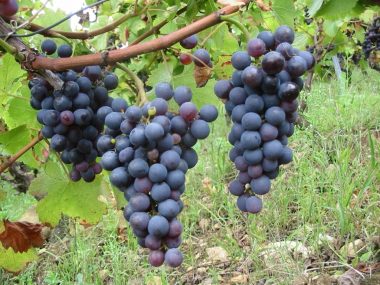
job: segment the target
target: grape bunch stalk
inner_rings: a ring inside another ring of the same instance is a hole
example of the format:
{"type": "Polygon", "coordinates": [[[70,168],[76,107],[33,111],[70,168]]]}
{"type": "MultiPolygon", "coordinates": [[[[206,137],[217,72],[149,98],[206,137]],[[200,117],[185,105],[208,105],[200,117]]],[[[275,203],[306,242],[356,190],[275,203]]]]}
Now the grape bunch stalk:
{"type": "Polygon", "coordinates": [[[139,243],[142,247],[150,249],[149,262],[152,266],[159,267],[165,262],[169,267],[179,267],[183,260],[183,256],[178,248],[181,242],[182,225],[176,218],[183,209],[181,197],[185,190],[185,173],[197,164],[198,158],[197,154],[193,147],[199,139],[205,139],[210,133],[209,123],[215,120],[218,115],[217,109],[212,105],[205,105],[198,111],[196,105],[191,102],[193,96],[191,89],[185,86],[179,86],[174,90],[169,83],[160,83],[155,86],[156,98],[142,107],[130,106],[118,111],[106,106],[102,107],[98,110],[97,115],[106,126],[105,134],[97,140],[97,149],[102,153],[101,164],[105,170],[110,171],[110,182],[122,192],[129,203],[124,209],[124,217],[128,220],[139,243]],[[178,112],[169,111],[168,101],[172,99],[180,106],[178,112]]]}
{"type": "Polygon", "coordinates": [[[230,80],[219,80],[214,87],[215,94],[225,102],[225,108],[234,123],[227,139],[233,146],[229,153],[229,157],[239,171],[238,177],[229,184],[229,192],[233,195],[238,196],[237,203],[238,208],[243,212],[256,213],[260,212],[262,208],[262,200],[257,196],[269,193],[271,181],[279,175],[279,166],[292,161],[292,151],[288,146],[288,139],[294,132],[294,124],[297,118],[298,97],[303,87],[302,75],[313,67],[315,63],[314,57],[308,51],[300,51],[292,46],[295,36],[293,30],[286,26],[280,26],[274,33],[267,31],[260,32],[256,38],[249,41],[247,47],[247,51],[237,51],[232,56],[232,64],[235,70],[230,80]],[[254,57],[254,64],[251,63],[254,57]]]}
{"type": "MultiPolygon", "coordinates": [[[[78,181],[82,179],[87,182],[92,182],[97,174],[102,171],[102,167],[96,161],[99,154],[96,147],[96,143],[103,129],[103,125],[100,119],[96,116],[97,110],[104,106],[110,106],[117,110],[119,110],[116,102],[108,95],[109,91],[115,89],[118,85],[118,80],[117,76],[111,73],[104,73],[100,66],[88,66],[80,73],[70,70],[57,74],[64,82],[62,90],[54,90],[47,81],[41,78],[35,78],[30,81],[29,85],[31,96],[30,104],[34,109],[38,110],[37,117],[38,122],[43,125],[41,132],[44,138],[50,139],[50,147],[55,151],[59,153],[61,159],[64,163],[73,165],[70,175],[71,180],[78,181]]],[[[58,47],[54,41],[49,39],[42,42],[41,50],[47,55],[52,55],[57,51],[59,57],[69,57],[73,54],[70,46],[65,44],[58,47]]]]}

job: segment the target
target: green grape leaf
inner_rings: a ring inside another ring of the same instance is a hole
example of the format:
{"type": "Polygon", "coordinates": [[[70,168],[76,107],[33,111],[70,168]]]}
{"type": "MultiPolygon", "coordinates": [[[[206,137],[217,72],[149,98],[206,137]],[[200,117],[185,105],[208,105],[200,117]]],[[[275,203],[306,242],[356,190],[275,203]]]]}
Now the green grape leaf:
{"type": "MultiPolygon", "coordinates": [[[[56,10],[56,11],[45,7],[43,10],[45,12],[40,14],[33,22],[44,27],[45,27],[49,26],[53,24],[58,20],[56,19],[61,19],[65,17],[67,15],[61,10],[56,10]]],[[[70,22],[71,21],[64,21],[64,22],[55,27],[55,29],[60,30],[67,31],[71,31],[70,22]]]]}
{"type": "Polygon", "coordinates": [[[15,253],[13,249],[11,247],[7,249],[4,248],[0,242],[0,267],[10,272],[14,272],[15,273],[21,271],[26,265],[27,264],[38,259],[38,255],[36,249],[33,248],[28,250],[27,252],[19,253],[15,253]]]}
{"type": "MultiPolygon", "coordinates": [[[[213,57],[213,59],[226,54],[231,55],[236,51],[240,49],[237,39],[229,32],[228,27],[224,22],[213,28],[212,36],[207,39],[206,46],[207,50],[210,50],[213,57]]],[[[209,36],[210,32],[205,32],[201,34],[205,36],[205,38],[209,36]]]]}
{"type": "MultiPolygon", "coordinates": [[[[10,130],[6,132],[0,134],[0,153],[7,155],[13,155],[28,143],[32,140],[32,133],[33,137],[37,136],[37,131],[31,131],[25,124],[16,128],[10,130]]],[[[32,167],[35,168],[39,166],[39,163],[33,155],[33,151],[27,151],[19,160],[32,167]]],[[[38,155],[42,154],[42,149],[43,147],[41,143],[34,146],[34,153],[38,155]]]]}
{"type": "Polygon", "coordinates": [[[119,190],[116,187],[108,186],[111,188],[112,187],[113,193],[114,198],[116,202],[116,206],[119,210],[120,209],[123,207],[127,204],[127,200],[125,198],[124,193],[119,190]]]}
{"type": "Polygon", "coordinates": [[[231,62],[231,56],[229,55],[225,56],[220,56],[218,59],[218,60],[214,66],[214,70],[213,70],[215,74],[217,79],[229,79],[234,71],[234,69],[231,62]]]}
{"type": "Polygon", "coordinates": [[[29,98],[29,89],[27,85],[23,85],[18,92],[17,97],[13,97],[8,101],[7,108],[7,112],[4,112],[3,118],[6,124],[10,128],[15,128],[25,124],[30,129],[38,129],[42,127],[38,122],[36,118],[36,111],[30,107],[29,98]]]}
{"type": "MultiPolygon", "coordinates": [[[[95,37],[90,41],[92,46],[93,46],[98,50],[105,50],[107,46],[107,43],[108,33],[102,33],[104,34],[95,37]]],[[[91,28],[91,30],[100,28],[106,26],[110,20],[112,23],[113,19],[112,18],[105,15],[102,15],[98,17],[96,23],[92,24],[90,30],[91,28]]]]}
{"type": "Polygon", "coordinates": [[[272,3],[272,9],[277,19],[280,24],[285,24],[291,27],[293,27],[294,23],[294,16],[296,12],[294,5],[294,1],[290,0],[273,0],[272,3]]]}
{"type": "Polygon", "coordinates": [[[358,1],[359,0],[331,0],[326,3],[324,3],[322,7],[319,10],[316,15],[320,17],[328,18],[333,19],[342,18],[348,15],[353,9],[356,5],[358,1]]]}
{"type": "Polygon", "coordinates": [[[21,217],[25,212],[29,208],[36,203],[35,198],[27,193],[18,192],[9,182],[5,181],[0,181],[0,220],[9,219],[7,220],[15,221],[21,217]]]}
{"type": "Polygon", "coordinates": [[[339,30],[340,26],[339,26],[337,21],[330,20],[326,20],[323,24],[323,27],[326,34],[327,35],[331,38],[332,38],[336,35],[339,30]]]}
{"type": "Polygon", "coordinates": [[[102,180],[102,176],[97,176],[96,180],[90,184],[83,181],[77,182],[70,181],[57,162],[50,161],[46,166],[45,170],[35,179],[32,182],[29,189],[29,194],[40,196],[45,195],[43,199],[38,202],[36,209],[41,222],[55,226],[57,225],[62,215],[65,215],[74,218],[78,218],[82,221],[92,224],[97,223],[106,212],[106,204],[98,200],[103,191],[109,191],[109,186],[102,180]]]}
{"type": "Polygon", "coordinates": [[[158,65],[157,68],[152,71],[150,76],[147,82],[147,85],[154,87],[157,83],[162,82],[169,82],[169,84],[172,80],[173,71],[174,67],[172,63],[167,62],[166,64],[165,62],[158,65]]]}
{"type": "Polygon", "coordinates": [[[293,46],[299,49],[305,49],[305,47],[309,41],[310,39],[310,37],[305,33],[296,33],[295,40],[293,44],[293,46]]]}
{"type": "Polygon", "coordinates": [[[322,0],[313,0],[312,4],[309,9],[309,13],[310,17],[312,17],[318,12],[322,5],[324,1],[322,0]]]}
{"type": "Polygon", "coordinates": [[[7,54],[0,58],[0,105],[5,104],[10,97],[10,95],[16,95],[18,90],[22,85],[21,81],[17,79],[23,76],[25,76],[26,72],[22,70],[19,64],[15,60],[13,56],[9,54],[7,54]]]}

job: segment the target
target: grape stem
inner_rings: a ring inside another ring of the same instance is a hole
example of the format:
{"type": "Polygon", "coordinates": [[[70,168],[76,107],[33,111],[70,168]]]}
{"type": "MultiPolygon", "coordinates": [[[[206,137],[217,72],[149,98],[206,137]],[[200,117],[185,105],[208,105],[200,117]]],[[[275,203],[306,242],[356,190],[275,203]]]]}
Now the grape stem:
{"type": "Polygon", "coordinates": [[[25,26],[29,26],[40,14],[46,7],[49,2],[49,0],[46,0],[45,2],[37,12],[24,22],[19,24],[17,21],[11,21],[11,24],[15,22],[17,25],[16,29],[14,30],[19,30],[24,28],[25,26]]]}
{"type": "MultiPolygon", "coordinates": [[[[179,41],[219,23],[222,21],[221,17],[225,15],[229,15],[238,11],[241,8],[237,6],[227,6],[184,27],[167,35],[145,42],[130,46],[125,48],[110,51],[106,53],[106,57],[104,53],[98,53],[86,55],[76,56],[69,58],[52,58],[36,57],[34,53],[32,55],[28,54],[26,58],[35,57],[35,59],[29,62],[30,68],[32,70],[45,70],[60,71],[92,65],[106,65],[127,60],[128,59],[140,55],[168,48],[179,41]]],[[[4,26],[0,20],[0,30],[4,30],[4,26]]],[[[247,5],[252,1],[250,0],[242,0],[247,5]]]]}
{"type": "Polygon", "coordinates": [[[4,172],[7,169],[23,155],[29,150],[31,149],[41,141],[43,140],[43,137],[40,131],[37,136],[30,142],[16,153],[16,154],[12,156],[5,162],[1,165],[0,166],[0,174],[4,172]]]}
{"type": "Polygon", "coordinates": [[[242,33],[244,41],[247,42],[250,38],[251,37],[249,32],[248,31],[242,23],[230,17],[225,16],[221,16],[221,20],[225,22],[227,22],[236,26],[242,33]]]}
{"type": "Polygon", "coordinates": [[[144,103],[148,102],[148,99],[146,95],[143,81],[132,71],[127,67],[124,65],[120,63],[116,63],[116,67],[122,70],[127,73],[127,74],[135,83],[135,85],[137,89],[138,95],[137,93],[138,102],[136,102],[140,105],[143,105],[144,103]]]}

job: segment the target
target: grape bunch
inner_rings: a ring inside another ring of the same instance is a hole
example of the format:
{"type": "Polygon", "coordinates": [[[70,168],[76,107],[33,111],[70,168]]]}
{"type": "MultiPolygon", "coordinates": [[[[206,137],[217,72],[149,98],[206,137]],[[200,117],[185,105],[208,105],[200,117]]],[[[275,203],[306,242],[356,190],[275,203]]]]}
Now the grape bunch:
{"type": "MultiPolygon", "coordinates": [[[[193,54],[191,55],[187,53],[181,53],[179,56],[179,61],[184,65],[189,65],[189,64],[193,63],[197,66],[202,67],[209,66],[207,67],[212,67],[212,64],[210,55],[208,51],[202,48],[195,50],[193,54]]],[[[198,39],[197,35],[192,35],[180,41],[180,44],[183,48],[188,49],[192,49],[196,47],[198,43],[198,39]]]]}
{"type": "Polygon", "coordinates": [[[17,0],[0,0],[0,16],[3,17],[10,17],[14,15],[18,12],[18,5],[17,0]]]}
{"type": "MultiPolygon", "coordinates": [[[[111,73],[103,73],[100,66],[88,66],[80,73],[70,70],[56,74],[65,82],[61,90],[54,90],[50,84],[45,80],[40,78],[35,78],[30,81],[29,85],[31,96],[30,104],[34,109],[38,110],[37,117],[38,122],[43,125],[41,132],[44,138],[50,139],[50,148],[59,153],[61,159],[64,163],[73,165],[70,175],[71,180],[78,181],[82,178],[87,182],[92,182],[97,174],[102,171],[102,167],[96,161],[99,153],[96,147],[96,143],[103,129],[103,122],[97,117],[98,110],[105,106],[111,106],[115,111],[119,111],[112,98],[108,96],[109,91],[115,89],[118,84],[118,80],[117,76],[111,73]]],[[[42,44],[42,50],[47,54],[52,54],[56,51],[57,47],[54,41],[50,40],[45,40],[42,44]]],[[[62,57],[69,57],[72,53],[71,47],[67,45],[61,45],[58,49],[58,55],[62,57]]]]}
{"type": "Polygon", "coordinates": [[[97,116],[102,119],[106,127],[105,134],[98,139],[97,146],[99,151],[102,155],[101,164],[104,169],[110,171],[110,182],[122,192],[129,203],[124,209],[124,216],[129,222],[141,246],[150,249],[149,262],[152,266],[161,266],[164,262],[171,267],[177,267],[182,263],[183,257],[178,248],[181,243],[182,224],[176,219],[183,207],[181,196],[185,190],[185,173],[197,164],[198,156],[193,147],[199,139],[205,139],[210,133],[209,123],[215,120],[218,115],[217,109],[212,105],[205,105],[198,111],[197,107],[191,101],[193,96],[191,89],[185,86],[179,86],[174,91],[169,83],[160,83],[155,86],[156,98],[141,107],[124,105],[117,111],[105,106],[98,110],[97,116]],[[168,102],[172,97],[179,106],[179,113],[169,111],[168,102]]]}
{"type": "Polygon", "coordinates": [[[365,39],[362,46],[363,51],[365,55],[365,58],[368,59],[373,51],[379,51],[380,49],[380,17],[376,17],[373,21],[372,25],[367,29],[365,35],[365,39]]]}
{"type": "Polygon", "coordinates": [[[277,177],[279,173],[279,166],[292,161],[292,151],[288,146],[288,137],[292,136],[297,115],[298,102],[297,98],[303,87],[302,75],[314,66],[314,58],[309,52],[296,50],[292,45],[295,36],[293,30],[286,26],[280,26],[273,35],[270,31],[262,31],[257,37],[248,42],[247,51],[237,51],[232,56],[232,64],[235,70],[230,80],[219,80],[214,87],[215,94],[225,102],[225,108],[234,123],[227,139],[233,146],[229,153],[229,157],[239,171],[238,177],[229,184],[229,192],[233,195],[238,196],[237,203],[238,208],[243,212],[256,213],[260,212],[262,208],[262,201],[258,196],[269,192],[271,185],[271,180],[277,177]],[[251,63],[253,57],[255,65],[251,63]]]}

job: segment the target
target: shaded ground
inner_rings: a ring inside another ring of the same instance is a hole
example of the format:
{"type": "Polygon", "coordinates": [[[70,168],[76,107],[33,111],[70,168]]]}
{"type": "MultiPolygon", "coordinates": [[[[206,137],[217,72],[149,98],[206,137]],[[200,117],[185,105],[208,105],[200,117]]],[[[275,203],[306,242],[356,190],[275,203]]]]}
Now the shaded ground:
{"type": "Polygon", "coordinates": [[[54,231],[46,248],[40,250],[40,262],[32,264],[18,276],[13,276],[0,271],[0,284],[298,284],[339,284],[375,284],[380,284],[379,278],[380,178],[380,82],[378,73],[372,72],[364,77],[354,72],[351,86],[339,92],[336,82],[326,83],[315,83],[313,92],[306,97],[307,107],[303,117],[309,122],[308,126],[297,130],[289,145],[295,150],[294,162],[281,170],[280,176],[275,181],[271,193],[264,198],[264,211],[258,216],[248,216],[239,212],[235,205],[235,198],[227,194],[226,184],[236,173],[228,159],[229,144],[225,138],[229,130],[223,115],[214,126],[212,137],[198,145],[200,163],[188,176],[186,193],[184,197],[185,208],[180,217],[185,229],[182,250],[185,255],[184,265],[179,269],[175,270],[164,267],[155,269],[147,265],[146,252],[139,247],[128,226],[122,221],[118,212],[112,209],[98,226],[86,228],[71,220],[63,220],[60,226],[54,231]]]}

